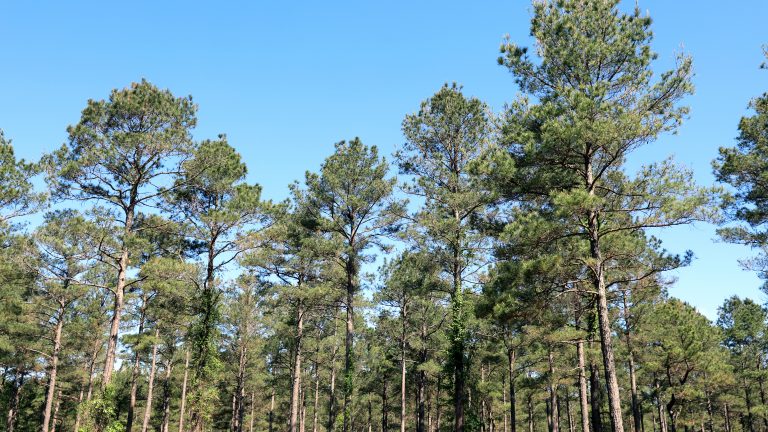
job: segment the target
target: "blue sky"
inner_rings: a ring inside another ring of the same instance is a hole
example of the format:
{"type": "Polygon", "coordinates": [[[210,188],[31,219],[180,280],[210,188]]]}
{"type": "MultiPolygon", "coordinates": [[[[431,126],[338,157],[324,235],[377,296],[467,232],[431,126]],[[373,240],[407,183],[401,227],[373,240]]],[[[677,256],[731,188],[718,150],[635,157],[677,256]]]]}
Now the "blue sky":
{"type": "MultiPolygon", "coordinates": [[[[466,93],[481,98],[499,112],[518,92],[508,72],[495,64],[502,36],[529,46],[529,1],[399,1],[373,2],[139,2],[5,2],[0,8],[0,51],[3,66],[0,78],[0,125],[22,156],[32,160],[64,143],[67,125],[76,123],[87,99],[105,98],[110,90],[144,78],[179,95],[192,94],[199,108],[196,138],[212,138],[224,132],[249,165],[249,180],[262,184],[267,198],[280,199],[286,196],[288,182],[302,178],[305,170],[316,170],[337,141],[357,136],[388,154],[401,142],[400,121],[445,82],[463,83],[466,93]]],[[[640,7],[652,15],[659,72],[672,64],[676,52],[683,51],[694,57],[696,94],[687,99],[692,115],[676,136],[666,136],[632,157],[630,167],[671,155],[694,170],[698,183],[712,184],[711,164],[719,146],[733,146],[738,119],[746,113],[748,100],[768,90],[768,71],[760,71],[761,45],[768,42],[768,1],[711,2],[639,0],[640,7]]],[[[691,302],[712,318],[724,298],[736,294],[765,301],[757,277],[740,269],[736,260],[752,255],[747,248],[717,242],[713,226],[701,224],[671,230],[660,235],[671,252],[692,249],[697,257],[691,266],[676,273],[679,280],[670,293],[691,302]]]]}

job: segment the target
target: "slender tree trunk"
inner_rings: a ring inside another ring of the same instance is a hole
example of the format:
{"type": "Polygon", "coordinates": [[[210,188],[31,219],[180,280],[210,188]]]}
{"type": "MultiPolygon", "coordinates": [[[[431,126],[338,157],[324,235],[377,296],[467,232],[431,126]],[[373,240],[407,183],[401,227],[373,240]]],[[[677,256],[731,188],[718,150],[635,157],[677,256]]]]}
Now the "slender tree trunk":
{"type": "Polygon", "coordinates": [[[559,413],[557,392],[557,388],[554,365],[554,355],[550,348],[548,355],[549,375],[549,401],[551,417],[551,432],[559,432],[559,413]]]}
{"type": "Polygon", "coordinates": [[[406,321],[407,313],[406,306],[404,303],[401,308],[402,331],[401,338],[401,387],[400,391],[401,395],[400,428],[400,432],[405,432],[406,427],[406,330],[407,326],[406,321]]]}
{"type": "Polygon", "coordinates": [[[52,421],[50,431],[55,432],[59,423],[59,413],[61,404],[62,394],[60,388],[57,393],[55,404],[52,417],[52,421]]]}
{"type": "Polygon", "coordinates": [[[388,413],[389,409],[388,405],[387,390],[386,380],[383,376],[382,379],[382,432],[387,432],[389,427],[388,422],[388,413]]]}
{"type": "MultiPolygon", "coordinates": [[[[102,347],[101,341],[97,340],[94,345],[89,361],[87,388],[87,395],[85,401],[87,403],[91,401],[93,390],[93,381],[98,354],[102,347]]],[[[74,429],[75,432],[79,432],[82,415],[82,396],[78,404],[78,405],[74,429]]]]}
{"type": "Polygon", "coordinates": [[[319,373],[319,369],[317,359],[318,353],[316,350],[315,354],[314,369],[314,381],[315,386],[314,391],[313,416],[313,425],[312,432],[318,432],[318,418],[319,398],[320,380],[319,373]]]}
{"type": "Polygon", "coordinates": [[[579,340],[576,345],[577,349],[579,382],[579,396],[581,420],[581,428],[582,432],[590,432],[589,417],[589,409],[587,391],[587,382],[585,366],[584,340],[579,340]]]}
{"type": "Polygon", "coordinates": [[[442,375],[438,375],[436,390],[435,400],[436,418],[435,431],[439,432],[441,427],[442,413],[442,407],[440,398],[441,386],[442,375]]]}
{"type": "Polygon", "coordinates": [[[290,418],[289,429],[290,432],[297,432],[298,424],[298,418],[300,407],[300,402],[299,393],[301,388],[302,356],[302,348],[301,344],[303,335],[303,323],[304,313],[303,306],[300,301],[296,309],[296,334],[294,339],[295,343],[293,363],[293,376],[291,394],[290,418]]]}
{"type": "Polygon", "coordinates": [[[299,426],[299,431],[301,432],[305,432],[306,420],[306,392],[304,388],[302,388],[301,397],[301,412],[299,426]]]}
{"type": "Polygon", "coordinates": [[[171,375],[173,367],[172,355],[170,355],[165,365],[165,376],[163,382],[163,402],[162,409],[163,415],[161,428],[161,432],[170,432],[169,426],[170,422],[171,388],[171,375]]]}
{"type": "Polygon", "coordinates": [[[727,403],[724,403],[724,420],[725,432],[732,432],[732,429],[730,419],[730,414],[727,403]]]}
{"type": "MultiPolygon", "coordinates": [[[[248,352],[246,340],[244,335],[241,335],[240,340],[238,368],[237,383],[235,394],[235,408],[233,412],[233,418],[235,419],[234,432],[242,432],[244,426],[245,408],[245,385],[247,362],[248,357],[247,356],[248,352]]],[[[246,323],[245,333],[248,334],[250,331],[248,323],[246,323]]]]}
{"type": "Polygon", "coordinates": [[[159,329],[155,329],[155,341],[153,344],[150,371],[148,382],[147,396],[141,432],[147,432],[152,412],[153,393],[156,370],[156,365],[159,333],[159,329]]]}
{"type": "Polygon", "coordinates": [[[187,393],[187,386],[189,366],[190,356],[190,352],[188,348],[185,353],[185,361],[183,378],[182,385],[182,389],[179,412],[179,427],[178,432],[184,432],[184,424],[186,412],[185,409],[187,393]]]}
{"type": "Polygon", "coordinates": [[[659,420],[660,432],[668,432],[668,427],[665,416],[663,408],[663,404],[661,399],[661,395],[660,386],[655,376],[654,377],[654,381],[656,401],[659,420]]]}
{"type": "Polygon", "coordinates": [[[509,400],[510,406],[509,410],[510,422],[510,432],[516,432],[516,407],[515,374],[516,351],[513,349],[507,349],[508,363],[509,385],[509,400]]]}
{"type": "Polygon", "coordinates": [[[631,406],[633,419],[632,432],[642,432],[642,411],[638,394],[636,374],[635,368],[634,353],[630,331],[630,327],[629,320],[630,320],[629,307],[627,301],[627,293],[622,296],[624,318],[626,325],[624,333],[628,356],[628,368],[630,381],[631,397],[631,406]]]}
{"type": "Polygon", "coordinates": [[[331,369],[329,389],[329,400],[327,432],[333,432],[336,415],[336,395],[335,391],[336,379],[336,360],[338,352],[337,335],[337,327],[335,321],[336,313],[334,313],[334,329],[333,336],[334,344],[331,359],[331,369]]]}
{"type": "Polygon", "coordinates": [[[145,319],[146,306],[146,298],[142,298],[142,304],[140,310],[138,331],[136,343],[134,347],[134,362],[131,375],[130,397],[128,409],[128,413],[126,423],[126,432],[131,432],[135,414],[135,409],[137,401],[138,380],[140,373],[140,354],[138,346],[143,335],[145,319]]]}
{"type": "Polygon", "coordinates": [[[17,369],[14,382],[12,384],[11,395],[8,404],[8,409],[6,425],[6,432],[14,432],[18,416],[20,402],[21,390],[24,384],[26,373],[17,369]]]}
{"type": "MultiPolygon", "coordinates": [[[[594,287],[597,292],[598,325],[609,406],[609,410],[613,432],[624,432],[620,395],[612,343],[612,333],[608,307],[607,290],[604,273],[602,251],[600,245],[600,229],[599,212],[591,209],[588,214],[587,226],[590,248],[590,257],[595,261],[592,266],[594,287]]],[[[593,168],[591,162],[588,158],[585,168],[586,179],[585,177],[586,189],[590,196],[594,196],[593,168]]]]}
{"type": "Polygon", "coordinates": [[[250,402],[251,400],[250,409],[249,428],[249,432],[253,432],[254,423],[255,405],[255,392],[252,392],[251,395],[250,402]]]}
{"type": "Polygon", "coordinates": [[[275,391],[274,382],[271,388],[271,393],[269,413],[268,418],[268,430],[269,432],[273,432],[274,430],[274,417],[275,395],[275,391]]]}
{"type": "Polygon", "coordinates": [[[751,394],[749,387],[749,382],[743,377],[743,381],[745,396],[745,400],[747,415],[747,426],[748,427],[744,428],[749,430],[749,432],[754,432],[754,423],[752,411],[751,394]]]}
{"type": "Polygon", "coordinates": [[[574,424],[570,401],[570,393],[567,386],[565,388],[565,398],[566,410],[568,422],[569,432],[575,432],[575,426],[574,424]]]}
{"type": "Polygon", "coordinates": [[[118,270],[116,286],[114,292],[114,303],[106,354],[105,361],[102,384],[102,388],[106,388],[110,384],[116,358],[116,350],[118,342],[120,322],[122,311],[124,304],[124,294],[129,263],[128,237],[131,235],[134,221],[134,204],[131,204],[125,214],[126,219],[124,225],[120,259],[118,261],[118,270]]]}
{"type": "Polygon", "coordinates": [[[64,303],[60,303],[60,307],[57,313],[57,320],[54,332],[53,344],[54,344],[49,371],[49,375],[48,386],[44,410],[44,417],[43,421],[42,432],[49,432],[49,428],[54,401],[55,392],[58,367],[59,355],[61,347],[61,339],[63,324],[64,303]]]}
{"type": "MultiPolygon", "coordinates": [[[[506,375],[502,373],[502,404],[505,406],[507,403],[507,391],[506,393],[507,382],[506,375]]],[[[508,417],[507,412],[503,412],[503,432],[508,432],[508,417]]]]}
{"type": "Polygon", "coordinates": [[[599,379],[599,369],[596,363],[590,363],[590,385],[591,407],[592,427],[595,432],[603,432],[603,426],[601,413],[602,401],[602,397],[599,379]]]}
{"type": "MultiPolygon", "coordinates": [[[[345,349],[344,391],[343,412],[343,432],[350,432],[350,407],[351,397],[353,390],[353,376],[354,372],[353,359],[354,327],[354,296],[357,290],[357,281],[358,273],[357,258],[353,253],[347,258],[346,267],[346,274],[347,278],[346,285],[346,326],[345,349]]],[[[355,246],[353,240],[349,246],[352,250],[355,246]]]]}
{"type": "Polygon", "coordinates": [[[457,245],[454,250],[452,274],[453,272],[452,319],[452,352],[454,371],[454,432],[463,432],[465,420],[464,416],[465,394],[465,389],[466,385],[465,381],[464,340],[464,318],[463,293],[461,281],[461,275],[459,251],[457,245]]]}
{"type": "Polygon", "coordinates": [[[534,411],[532,395],[529,392],[527,399],[527,414],[528,432],[534,432],[535,428],[534,419],[534,415],[533,411],[534,411]]]}

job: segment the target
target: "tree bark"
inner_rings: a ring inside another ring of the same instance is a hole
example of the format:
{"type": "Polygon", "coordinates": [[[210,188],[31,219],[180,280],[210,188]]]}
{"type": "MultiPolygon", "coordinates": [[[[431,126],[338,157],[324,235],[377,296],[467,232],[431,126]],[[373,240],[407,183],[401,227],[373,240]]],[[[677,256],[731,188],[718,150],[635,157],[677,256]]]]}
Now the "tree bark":
{"type": "Polygon", "coordinates": [[[140,372],[140,354],[138,346],[140,344],[144,329],[146,306],[146,298],[142,296],[142,304],[140,308],[139,324],[138,329],[136,344],[134,348],[134,364],[132,369],[131,378],[130,397],[128,409],[128,413],[126,423],[126,432],[131,432],[134,419],[137,400],[138,379],[140,372]]]}
{"type": "Polygon", "coordinates": [[[178,432],[184,432],[185,409],[187,392],[187,386],[189,366],[190,356],[190,352],[188,348],[185,353],[185,361],[183,378],[182,385],[182,389],[180,405],[179,412],[179,427],[178,432]]]}
{"type": "Polygon", "coordinates": [[[579,340],[576,345],[577,349],[579,382],[579,399],[580,403],[581,425],[582,432],[590,432],[589,417],[589,409],[587,391],[587,385],[584,346],[584,340],[579,340]]]}
{"type": "MultiPolygon", "coordinates": [[[[609,413],[613,432],[624,432],[620,395],[616,370],[612,340],[611,325],[609,315],[607,293],[603,264],[602,251],[600,245],[600,228],[599,213],[591,208],[588,213],[587,231],[590,247],[590,256],[594,262],[592,266],[594,287],[597,293],[598,325],[609,406],[609,413]]],[[[591,197],[595,194],[594,190],[593,171],[591,161],[587,160],[585,168],[585,181],[587,191],[591,197]]]]}
{"type": "Polygon", "coordinates": [[[61,346],[61,339],[63,324],[64,304],[60,302],[60,307],[57,313],[57,319],[55,328],[53,341],[54,345],[49,372],[48,386],[44,410],[44,417],[43,421],[42,432],[49,432],[49,428],[54,401],[59,357],[61,346]]]}
{"type": "Polygon", "coordinates": [[[152,411],[153,394],[156,369],[156,365],[159,334],[159,328],[156,328],[154,336],[155,340],[153,344],[150,371],[148,382],[147,396],[141,432],[147,432],[148,430],[150,420],[152,411]]]}
{"type": "Polygon", "coordinates": [[[599,380],[599,367],[594,363],[590,363],[590,384],[591,406],[592,427],[595,432],[602,432],[603,428],[601,412],[602,402],[602,397],[599,380]]]}
{"type": "Polygon", "coordinates": [[[400,428],[400,432],[405,432],[406,414],[406,327],[406,321],[407,313],[406,306],[404,303],[401,307],[402,332],[401,337],[401,387],[400,391],[401,395],[400,428]]]}
{"type": "Polygon", "coordinates": [[[550,348],[548,355],[549,377],[549,400],[551,419],[550,432],[559,432],[559,413],[557,391],[557,385],[555,376],[554,361],[554,356],[550,348]]]}
{"type": "Polygon", "coordinates": [[[8,409],[6,425],[6,432],[14,432],[18,416],[20,402],[21,390],[24,384],[24,380],[26,376],[26,372],[17,369],[14,382],[12,384],[10,399],[8,405],[8,409]]]}
{"type": "Polygon", "coordinates": [[[110,384],[116,358],[116,350],[118,342],[120,322],[122,311],[124,304],[124,294],[129,263],[128,238],[131,235],[134,221],[135,193],[131,192],[131,199],[132,202],[125,211],[125,222],[123,232],[123,237],[121,243],[121,253],[118,265],[117,283],[114,292],[114,303],[106,354],[102,384],[102,388],[106,388],[110,384]]]}
{"type": "MultiPolygon", "coordinates": [[[[354,324],[354,296],[357,290],[356,281],[358,275],[357,256],[350,255],[347,259],[346,268],[346,274],[347,278],[346,285],[346,322],[345,355],[344,388],[343,415],[343,432],[350,432],[350,408],[351,396],[353,389],[353,360],[354,324]]],[[[349,248],[355,248],[354,243],[350,243],[349,248]]]]}
{"type": "Polygon", "coordinates": [[[516,432],[516,407],[515,374],[516,351],[513,349],[508,349],[507,353],[508,357],[509,390],[509,400],[510,406],[509,410],[510,422],[509,420],[510,428],[510,432],[516,432]]]}
{"type": "Polygon", "coordinates": [[[299,393],[301,387],[302,349],[301,345],[303,334],[303,321],[304,315],[303,306],[300,301],[296,309],[296,317],[297,321],[296,328],[296,334],[294,339],[295,343],[293,365],[293,374],[291,394],[291,400],[289,430],[291,432],[297,432],[300,401],[299,393]]]}
{"type": "Polygon", "coordinates": [[[312,432],[318,432],[318,417],[319,399],[319,395],[320,381],[318,364],[317,359],[318,351],[315,352],[314,371],[315,384],[314,393],[313,416],[313,425],[312,432]]]}
{"type": "Polygon", "coordinates": [[[171,388],[171,376],[173,365],[172,356],[169,357],[165,365],[165,375],[163,383],[163,404],[162,408],[163,416],[161,428],[161,432],[170,432],[169,426],[170,422],[171,388]]]}
{"type": "Polygon", "coordinates": [[[632,432],[642,432],[642,412],[638,393],[635,367],[634,352],[631,337],[629,319],[630,321],[629,307],[627,301],[627,296],[625,292],[622,298],[625,326],[624,333],[627,350],[628,360],[628,368],[630,380],[631,398],[631,406],[633,419],[632,432]]]}

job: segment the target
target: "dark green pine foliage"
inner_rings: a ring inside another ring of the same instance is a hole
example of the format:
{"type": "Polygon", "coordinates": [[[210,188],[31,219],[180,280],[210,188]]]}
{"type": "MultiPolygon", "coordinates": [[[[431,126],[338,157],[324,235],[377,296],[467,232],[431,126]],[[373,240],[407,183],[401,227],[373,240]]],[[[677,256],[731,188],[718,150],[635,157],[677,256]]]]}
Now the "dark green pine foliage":
{"type": "Polygon", "coordinates": [[[748,267],[758,271],[761,278],[768,280],[768,92],[750,101],[749,107],[754,111],[752,115],[743,117],[739,123],[739,134],[736,147],[720,148],[720,154],[714,165],[716,178],[721,182],[727,183],[735,189],[734,199],[726,201],[725,205],[734,221],[740,222],[738,226],[723,228],[718,231],[725,240],[748,245],[761,251],[760,256],[744,263],[748,267]]]}
{"type": "Polygon", "coordinates": [[[261,187],[244,183],[247,170],[238,153],[227,142],[225,136],[220,136],[218,140],[203,141],[195,150],[192,157],[182,164],[183,171],[173,193],[168,197],[171,208],[178,212],[178,218],[189,227],[186,235],[190,241],[197,244],[202,261],[202,281],[197,281],[197,298],[194,303],[196,319],[190,330],[189,340],[192,348],[192,429],[199,432],[209,422],[217,396],[216,388],[212,386],[221,369],[218,346],[219,336],[221,290],[216,277],[225,266],[236,259],[245,249],[245,244],[240,239],[248,229],[260,226],[268,220],[265,212],[266,204],[260,200],[261,187]]]}
{"type": "Polygon", "coordinates": [[[132,264],[131,252],[136,234],[135,226],[138,212],[156,202],[166,191],[158,186],[166,182],[170,183],[179,172],[179,161],[188,158],[193,147],[190,132],[196,123],[196,107],[190,97],[175,97],[169,90],[162,90],[144,80],[125,89],[113,90],[107,100],[89,100],[77,125],[68,127],[69,141],[48,159],[49,182],[57,198],[92,202],[104,206],[107,218],[115,221],[113,229],[118,246],[114,252],[103,257],[116,271],[114,287],[110,288],[114,301],[102,386],[107,386],[111,381],[115,360],[126,289],[132,282],[129,274],[132,264]]]}
{"type": "Polygon", "coordinates": [[[677,103],[691,91],[691,59],[681,55],[674,69],[654,77],[651,65],[656,56],[651,50],[651,19],[641,15],[639,10],[625,14],[618,9],[619,0],[561,1],[534,3],[531,32],[536,41],[536,60],[532,59],[527,50],[507,40],[501,47],[499,62],[510,70],[524,95],[509,106],[502,141],[505,152],[491,170],[509,199],[539,200],[537,206],[517,215],[518,222],[509,226],[506,238],[530,249],[544,245],[552,251],[562,247],[573,251],[578,274],[589,274],[597,305],[597,317],[612,427],[615,432],[623,432],[622,407],[613,346],[609,308],[610,290],[616,287],[611,275],[617,264],[613,257],[630,257],[646,249],[638,246],[636,233],[645,229],[685,224],[708,216],[702,209],[711,199],[710,193],[694,186],[690,172],[676,167],[670,160],[645,166],[633,179],[624,172],[625,159],[636,149],[655,140],[659,134],[676,130],[688,110],[677,103]]]}
{"type": "Polygon", "coordinates": [[[472,312],[465,305],[465,290],[476,283],[473,277],[486,258],[484,252],[488,238],[479,232],[473,223],[483,214],[486,205],[492,201],[490,194],[475,183],[470,171],[488,149],[492,131],[489,110],[479,99],[464,97],[459,85],[444,85],[435,95],[422,103],[419,112],[405,117],[402,127],[406,141],[396,154],[401,173],[412,177],[413,181],[403,186],[406,192],[424,202],[422,208],[409,218],[411,222],[410,236],[434,257],[451,287],[451,352],[450,365],[454,383],[454,430],[463,432],[467,392],[467,356],[466,347],[468,314],[472,312]]]}
{"type": "MultiPolygon", "coordinates": [[[[360,139],[356,138],[350,141],[341,141],[335,145],[335,153],[324,161],[319,174],[307,173],[306,180],[308,204],[307,209],[319,225],[320,230],[331,235],[331,240],[338,245],[337,263],[344,273],[343,291],[346,297],[343,301],[346,311],[346,329],[344,363],[342,420],[343,432],[349,432],[352,397],[355,389],[354,381],[355,298],[361,288],[360,275],[360,265],[374,258],[366,252],[375,247],[387,249],[384,239],[399,230],[397,215],[402,214],[402,204],[393,200],[392,195],[396,180],[387,176],[389,166],[385,159],[379,156],[377,147],[364,145],[360,139]]],[[[330,418],[336,416],[332,411],[330,418]]]]}

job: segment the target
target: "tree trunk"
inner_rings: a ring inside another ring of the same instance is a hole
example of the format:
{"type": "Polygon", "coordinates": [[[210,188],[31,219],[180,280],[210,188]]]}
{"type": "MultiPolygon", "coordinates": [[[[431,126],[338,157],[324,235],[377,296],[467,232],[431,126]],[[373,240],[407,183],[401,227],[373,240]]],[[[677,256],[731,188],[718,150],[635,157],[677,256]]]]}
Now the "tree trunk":
{"type": "Polygon", "coordinates": [[[663,404],[661,399],[661,395],[660,386],[655,376],[654,377],[654,381],[656,401],[659,420],[660,432],[668,432],[668,427],[665,416],[663,408],[663,404]]]}
{"type": "MultiPolygon", "coordinates": [[[[314,372],[315,384],[314,393],[313,416],[313,425],[312,432],[318,432],[318,419],[319,397],[320,379],[319,374],[319,370],[317,360],[315,360],[314,365],[314,372]]],[[[317,359],[318,352],[316,350],[315,357],[317,359]]]]}
{"type": "MultiPolygon", "coordinates": [[[[598,325],[609,406],[609,410],[613,432],[624,432],[621,403],[612,342],[612,334],[608,306],[607,291],[603,266],[603,259],[600,244],[600,228],[599,213],[591,208],[588,213],[587,230],[590,247],[590,256],[594,262],[592,266],[594,287],[597,293],[597,305],[598,325]]],[[[587,159],[585,166],[585,179],[586,189],[590,196],[594,195],[593,169],[591,160],[587,159]]]]}
{"type": "Polygon", "coordinates": [[[291,400],[289,430],[291,432],[297,432],[298,424],[298,418],[300,407],[300,399],[299,394],[301,386],[302,349],[301,345],[303,334],[303,321],[304,315],[303,306],[301,302],[297,305],[296,314],[297,323],[296,326],[296,334],[294,339],[295,343],[293,363],[293,374],[291,394],[291,400]]]}
{"type": "MultiPolygon", "coordinates": [[[[245,338],[241,336],[238,367],[237,384],[235,394],[235,409],[233,412],[233,418],[235,419],[234,432],[242,432],[244,423],[245,411],[245,382],[247,363],[247,352],[248,352],[245,338]]],[[[246,323],[246,334],[250,331],[246,323]]]]}
{"type": "Polygon", "coordinates": [[[275,393],[274,382],[271,388],[271,395],[269,412],[268,419],[268,430],[269,432],[273,432],[274,430],[273,425],[274,427],[274,415],[275,397],[275,393]]]}
{"type": "Polygon", "coordinates": [[[401,308],[402,329],[401,340],[401,387],[400,391],[401,395],[400,428],[400,432],[405,432],[406,420],[406,321],[407,313],[405,304],[403,304],[401,308]]]}
{"type": "Polygon", "coordinates": [[[52,421],[50,431],[55,432],[59,423],[59,414],[61,403],[62,393],[61,395],[61,390],[58,390],[52,417],[52,421]]]}
{"type": "Polygon", "coordinates": [[[463,432],[465,420],[464,415],[464,401],[466,382],[465,383],[464,338],[463,294],[461,280],[460,258],[459,254],[458,247],[454,247],[454,251],[452,272],[453,276],[452,311],[453,315],[452,320],[452,357],[454,368],[454,432],[463,432]]]}
{"type": "Polygon", "coordinates": [[[165,366],[165,375],[163,383],[163,403],[162,408],[163,416],[161,428],[161,432],[170,432],[169,426],[170,422],[171,388],[170,390],[172,368],[173,368],[172,356],[170,354],[165,366]]]}
{"type": "Polygon", "coordinates": [[[579,340],[576,345],[577,349],[579,382],[579,400],[580,404],[581,426],[582,432],[590,432],[589,417],[589,409],[587,391],[587,383],[585,365],[584,342],[583,340],[579,340]]]}
{"type": "Polygon", "coordinates": [[[53,340],[54,344],[49,371],[49,375],[48,386],[44,410],[44,417],[43,421],[42,432],[49,432],[49,428],[54,401],[55,392],[59,357],[61,346],[61,339],[63,324],[64,305],[60,303],[60,307],[57,313],[57,320],[54,332],[54,336],[53,340]]]}
{"type": "Polygon", "coordinates": [[[159,329],[155,329],[155,340],[153,344],[150,371],[148,382],[147,396],[142,427],[142,432],[147,432],[152,411],[153,394],[156,369],[157,352],[159,335],[159,329]]]}
{"type": "MultiPolygon", "coordinates": [[[[353,252],[347,259],[345,271],[347,276],[346,287],[346,326],[345,349],[344,391],[343,412],[343,432],[350,432],[350,405],[353,388],[353,376],[354,372],[353,357],[354,329],[354,296],[357,290],[357,283],[358,271],[357,258],[353,252]]],[[[349,248],[355,248],[354,244],[350,242],[349,248]]]]}
{"type": "Polygon", "coordinates": [[[118,342],[120,322],[122,311],[124,304],[124,294],[129,263],[128,238],[131,234],[134,220],[134,207],[132,203],[124,216],[126,216],[123,232],[123,237],[121,245],[122,250],[118,264],[117,282],[114,292],[114,303],[106,354],[102,384],[102,388],[106,388],[110,384],[116,358],[116,350],[118,342]]]}
{"type": "Polygon", "coordinates": [[[126,423],[126,432],[131,432],[134,419],[137,400],[138,379],[140,372],[140,354],[138,346],[140,344],[144,329],[146,306],[146,298],[142,297],[142,304],[140,308],[139,323],[136,343],[134,347],[134,364],[132,370],[131,376],[130,397],[128,409],[128,413],[126,423]]]}
{"type": "Polygon", "coordinates": [[[730,414],[727,403],[724,403],[724,420],[725,432],[732,432],[732,429],[730,419],[730,414]]]}
{"type": "Polygon", "coordinates": [[[183,378],[182,385],[182,389],[180,405],[179,412],[179,428],[178,432],[184,432],[185,409],[187,392],[187,386],[189,366],[190,354],[189,348],[185,353],[185,361],[183,378]]]}
{"type": "Polygon", "coordinates": [[[602,432],[603,428],[601,412],[602,402],[602,397],[599,379],[599,367],[594,363],[590,363],[590,385],[591,409],[592,425],[594,432],[602,432]]]}
{"type": "Polygon", "coordinates": [[[567,386],[565,388],[565,399],[567,418],[568,422],[569,432],[575,432],[575,426],[574,424],[570,401],[570,393],[567,386]]]}
{"type": "Polygon", "coordinates": [[[510,406],[509,410],[510,422],[510,432],[516,432],[516,407],[515,374],[516,351],[509,348],[507,352],[508,356],[509,391],[509,400],[510,406]]]}
{"type": "Polygon", "coordinates": [[[535,428],[534,419],[534,415],[533,411],[534,411],[532,396],[529,392],[527,399],[527,414],[528,432],[534,432],[535,428]]]}
{"type": "Polygon", "coordinates": [[[385,377],[382,377],[382,432],[388,431],[388,411],[389,411],[387,395],[387,388],[386,381],[385,377]]]}
{"type": "Polygon", "coordinates": [[[250,408],[249,428],[249,432],[253,432],[254,423],[255,405],[255,394],[256,393],[252,392],[250,400],[251,401],[250,408]]]}
{"type": "Polygon", "coordinates": [[[334,331],[333,335],[334,343],[331,360],[331,369],[329,389],[329,400],[327,432],[333,432],[336,415],[336,396],[335,392],[336,376],[336,359],[338,351],[337,336],[337,327],[335,322],[336,314],[334,312],[334,331]]]}
{"type": "Polygon", "coordinates": [[[557,393],[557,386],[554,365],[554,355],[550,348],[548,355],[549,377],[549,401],[551,417],[551,423],[550,432],[559,432],[559,413],[557,393]]]}
{"type": "Polygon", "coordinates": [[[17,369],[15,379],[12,385],[11,393],[8,404],[8,409],[6,425],[6,432],[14,432],[18,416],[20,402],[21,390],[24,384],[26,373],[17,369]]]}
{"type": "Polygon", "coordinates": [[[626,327],[624,333],[628,356],[628,361],[631,395],[631,406],[633,419],[632,432],[642,432],[642,412],[640,404],[640,400],[638,394],[633,347],[630,333],[629,314],[629,307],[627,301],[627,296],[625,292],[622,298],[624,318],[626,327]]]}
{"type": "Polygon", "coordinates": [[[751,394],[749,387],[749,383],[747,381],[744,377],[743,381],[745,396],[745,400],[747,415],[747,424],[745,429],[749,429],[749,432],[754,432],[754,424],[752,411],[751,394]]]}

